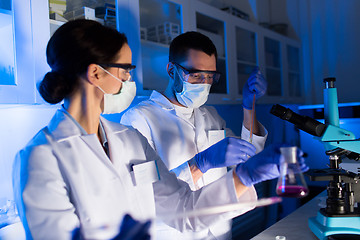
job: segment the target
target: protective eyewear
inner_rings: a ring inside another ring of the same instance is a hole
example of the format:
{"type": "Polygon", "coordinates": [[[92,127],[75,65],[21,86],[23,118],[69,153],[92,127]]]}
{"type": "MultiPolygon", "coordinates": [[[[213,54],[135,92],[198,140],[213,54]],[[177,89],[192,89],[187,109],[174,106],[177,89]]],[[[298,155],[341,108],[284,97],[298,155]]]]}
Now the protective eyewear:
{"type": "Polygon", "coordinates": [[[219,80],[221,75],[220,72],[214,71],[208,71],[192,69],[189,70],[182,66],[177,63],[172,63],[176,66],[182,70],[184,74],[184,80],[187,82],[194,84],[207,83],[209,84],[218,83],[219,80]]]}
{"type": "Polygon", "coordinates": [[[105,68],[108,67],[113,67],[118,68],[124,70],[120,73],[122,73],[122,77],[125,79],[127,79],[127,78],[126,74],[130,74],[130,75],[132,74],[132,70],[136,68],[136,66],[134,65],[128,64],[112,63],[105,63],[107,64],[103,63],[105,64],[98,64],[101,66],[105,68]]]}

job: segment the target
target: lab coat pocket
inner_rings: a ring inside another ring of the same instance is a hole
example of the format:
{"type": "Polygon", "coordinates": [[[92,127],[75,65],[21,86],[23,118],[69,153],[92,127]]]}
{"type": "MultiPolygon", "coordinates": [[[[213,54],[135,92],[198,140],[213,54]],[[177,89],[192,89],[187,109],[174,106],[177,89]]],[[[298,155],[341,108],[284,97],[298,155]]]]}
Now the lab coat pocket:
{"type": "Polygon", "coordinates": [[[225,138],[226,134],[225,135],[225,130],[209,130],[208,133],[209,146],[211,146],[216,143],[220,141],[225,138]]]}
{"type": "Polygon", "coordinates": [[[153,183],[159,180],[160,179],[156,161],[148,161],[143,163],[132,165],[132,170],[131,174],[134,186],[140,186],[146,184],[153,183]]]}

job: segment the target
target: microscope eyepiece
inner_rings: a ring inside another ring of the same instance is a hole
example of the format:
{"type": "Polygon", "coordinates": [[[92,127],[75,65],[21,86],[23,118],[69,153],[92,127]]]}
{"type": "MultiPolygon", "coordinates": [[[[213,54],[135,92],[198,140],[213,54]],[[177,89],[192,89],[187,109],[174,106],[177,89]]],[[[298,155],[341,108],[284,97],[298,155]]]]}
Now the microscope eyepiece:
{"type": "Polygon", "coordinates": [[[270,113],[282,119],[290,122],[300,129],[314,136],[321,137],[326,129],[326,125],[318,121],[307,116],[303,116],[298,114],[287,108],[278,104],[272,106],[270,113]]]}
{"type": "Polygon", "coordinates": [[[332,77],[327,77],[329,78],[324,78],[323,81],[325,84],[325,88],[335,88],[335,84],[336,78],[332,77]]]}

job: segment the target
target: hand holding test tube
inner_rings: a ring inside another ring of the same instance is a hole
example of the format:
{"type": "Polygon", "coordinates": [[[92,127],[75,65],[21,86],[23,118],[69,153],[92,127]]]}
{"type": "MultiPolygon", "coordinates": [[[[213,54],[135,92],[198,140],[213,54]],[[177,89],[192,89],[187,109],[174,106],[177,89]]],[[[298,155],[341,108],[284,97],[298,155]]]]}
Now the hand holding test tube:
{"type": "Polygon", "coordinates": [[[251,144],[252,142],[253,134],[254,130],[255,110],[255,104],[256,100],[263,96],[266,92],[267,86],[267,82],[265,78],[262,74],[259,68],[260,67],[254,67],[253,71],[245,84],[243,88],[243,107],[248,110],[251,110],[250,136],[249,141],[251,144]]]}

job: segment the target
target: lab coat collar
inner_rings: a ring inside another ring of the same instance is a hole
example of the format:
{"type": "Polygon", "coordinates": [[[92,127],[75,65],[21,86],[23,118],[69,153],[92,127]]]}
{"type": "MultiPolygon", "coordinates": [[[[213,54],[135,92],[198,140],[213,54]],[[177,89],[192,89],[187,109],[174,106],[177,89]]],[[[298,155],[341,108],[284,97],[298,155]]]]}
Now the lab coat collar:
{"type": "Polygon", "coordinates": [[[129,129],[129,127],[123,125],[115,122],[110,121],[101,116],[100,115],[100,120],[103,127],[105,131],[106,135],[107,139],[108,138],[112,135],[125,131],[129,129]]]}
{"type": "MultiPolygon", "coordinates": [[[[149,99],[149,100],[154,102],[164,109],[169,111],[176,115],[176,112],[173,104],[164,96],[160,93],[154,90],[151,95],[149,99]]],[[[202,116],[206,115],[206,111],[204,106],[200,106],[199,108],[194,108],[195,120],[195,125],[199,125],[197,124],[196,124],[198,116],[202,116]]],[[[194,127],[190,122],[186,121],[187,122],[194,127]]]]}
{"type": "MultiPolygon", "coordinates": [[[[163,108],[168,110],[172,110],[175,111],[175,109],[173,105],[165,96],[158,92],[154,90],[151,95],[149,99],[150,100],[156,103],[163,108]]],[[[198,112],[197,114],[205,115],[206,113],[206,112],[203,108],[203,106],[202,106],[198,108],[194,108],[194,112],[198,112]]]]}
{"type": "MultiPolygon", "coordinates": [[[[48,128],[52,136],[55,141],[61,141],[73,137],[86,136],[75,122],[60,108],[55,114],[49,124],[48,128]]],[[[127,130],[128,128],[122,125],[115,123],[109,121],[102,117],[99,118],[104,128],[107,135],[120,132],[127,130]]],[[[93,134],[88,134],[91,135],[93,134]]]]}
{"type": "Polygon", "coordinates": [[[102,146],[106,148],[106,146],[108,142],[107,137],[102,123],[100,120],[99,129],[99,133],[102,144],[102,146]]]}
{"type": "Polygon", "coordinates": [[[151,95],[149,99],[149,100],[154,102],[156,103],[164,109],[167,110],[171,111],[171,110],[175,111],[173,104],[163,95],[160,93],[154,90],[151,95]]]}
{"type": "Polygon", "coordinates": [[[200,108],[195,108],[194,111],[195,117],[200,114],[201,115],[206,115],[207,111],[205,111],[205,107],[203,106],[198,107],[200,108]]]}
{"type": "Polygon", "coordinates": [[[82,135],[87,135],[87,133],[84,129],[71,115],[64,107],[64,106],[63,104],[61,109],[58,109],[66,114],[65,115],[71,119],[74,124],[78,127],[81,132],[82,135]]]}
{"type": "MultiPolygon", "coordinates": [[[[51,134],[52,139],[56,142],[65,142],[70,139],[75,138],[82,139],[100,160],[117,176],[120,177],[119,173],[115,169],[109,158],[103,150],[101,145],[96,135],[94,134],[83,134],[80,129],[77,125],[64,111],[58,110],[50,122],[48,126],[49,133],[51,134]]],[[[111,122],[100,116],[100,121],[105,131],[106,136],[108,141],[117,139],[113,136],[121,132],[128,130],[129,128],[123,125],[113,122],[111,122]]],[[[110,155],[119,155],[117,147],[111,150],[111,143],[109,146],[109,151],[110,155]]],[[[119,164],[115,160],[113,164],[119,164]]],[[[111,158],[116,159],[117,157],[111,158]]]]}
{"type": "MultiPolygon", "coordinates": [[[[121,157],[118,157],[123,155],[123,154],[120,147],[119,149],[118,137],[117,139],[116,135],[125,131],[129,130],[129,127],[122,125],[118,123],[107,120],[105,118],[101,117],[100,116],[100,121],[106,135],[106,136],[108,143],[108,154],[110,155],[106,156],[111,159],[112,162],[111,167],[112,170],[114,166],[115,167],[119,170],[116,171],[118,175],[120,170],[121,169],[119,166],[121,163],[121,157]]],[[[107,165],[111,162],[107,161],[107,165]]],[[[125,174],[127,173],[122,173],[125,174]]]]}
{"type": "Polygon", "coordinates": [[[82,134],[81,130],[68,115],[67,117],[66,113],[61,109],[59,109],[55,114],[51,120],[48,126],[48,128],[52,136],[55,141],[60,141],[65,139],[71,137],[81,136],[82,134]]]}

